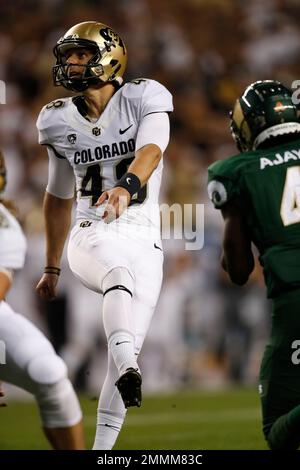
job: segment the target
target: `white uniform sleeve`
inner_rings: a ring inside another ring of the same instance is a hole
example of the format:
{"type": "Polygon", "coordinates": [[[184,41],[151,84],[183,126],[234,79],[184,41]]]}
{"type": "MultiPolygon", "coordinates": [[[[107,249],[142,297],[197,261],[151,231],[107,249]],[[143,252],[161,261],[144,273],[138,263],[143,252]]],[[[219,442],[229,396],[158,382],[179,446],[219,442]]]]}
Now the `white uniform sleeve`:
{"type": "Polygon", "coordinates": [[[38,140],[41,145],[46,145],[52,148],[59,158],[65,158],[65,151],[64,142],[66,131],[66,124],[63,115],[63,111],[65,104],[65,100],[57,100],[43,107],[38,117],[36,124],[38,131],[38,140]]]}
{"type": "Polygon", "coordinates": [[[44,121],[46,121],[45,116],[45,109],[43,108],[40,113],[37,120],[36,125],[38,132],[38,140],[39,144],[44,145],[49,142],[49,138],[46,125],[45,125],[44,121]]]}
{"type": "Polygon", "coordinates": [[[172,95],[163,85],[156,81],[152,80],[147,80],[145,88],[143,93],[141,105],[141,112],[140,119],[151,113],[170,112],[174,111],[173,110],[172,95]]]}
{"type": "Polygon", "coordinates": [[[1,203],[0,206],[0,267],[10,270],[19,269],[23,267],[25,259],[26,249],[26,239],[20,226],[16,219],[1,203]]]}
{"type": "Polygon", "coordinates": [[[144,146],[148,144],[156,144],[160,149],[163,154],[169,142],[170,130],[169,115],[165,112],[160,113],[154,113],[148,114],[142,118],[138,131],[137,135],[136,146],[136,150],[138,150],[144,146]]]}
{"type": "Polygon", "coordinates": [[[58,158],[52,148],[47,148],[49,159],[48,182],[46,190],[50,194],[62,199],[69,199],[74,196],[75,182],[75,178],[73,170],[69,162],[65,159],[58,158]]]}

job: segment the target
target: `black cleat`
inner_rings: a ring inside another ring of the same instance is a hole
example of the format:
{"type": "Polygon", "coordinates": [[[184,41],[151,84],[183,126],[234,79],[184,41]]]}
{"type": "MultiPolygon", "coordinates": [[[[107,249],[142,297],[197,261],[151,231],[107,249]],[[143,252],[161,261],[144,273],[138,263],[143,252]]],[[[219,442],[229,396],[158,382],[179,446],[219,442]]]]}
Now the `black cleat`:
{"type": "Polygon", "coordinates": [[[115,384],[120,392],[122,399],[126,408],[134,406],[141,407],[142,395],[141,389],[142,379],[140,373],[136,369],[132,368],[128,368],[124,374],[119,378],[115,384]]]}

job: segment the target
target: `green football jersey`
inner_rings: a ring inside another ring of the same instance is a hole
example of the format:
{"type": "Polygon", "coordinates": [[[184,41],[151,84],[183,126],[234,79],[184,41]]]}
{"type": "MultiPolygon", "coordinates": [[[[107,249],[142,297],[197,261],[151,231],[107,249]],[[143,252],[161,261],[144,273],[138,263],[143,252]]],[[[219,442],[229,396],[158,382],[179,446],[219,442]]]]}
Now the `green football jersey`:
{"type": "Polygon", "coordinates": [[[208,190],[209,196],[216,208],[221,208],[228,201],[235,200],[241,208],[241,213],[245,220],[252,240],[259,250],[261,264],[263,268],[269,297],[275,297],[286,291],[300,287],[300,140],[294,140],[293,142],[266,150],[260,150],[243,153],[221,161],[217,161],[209,167],[208,190]]]}

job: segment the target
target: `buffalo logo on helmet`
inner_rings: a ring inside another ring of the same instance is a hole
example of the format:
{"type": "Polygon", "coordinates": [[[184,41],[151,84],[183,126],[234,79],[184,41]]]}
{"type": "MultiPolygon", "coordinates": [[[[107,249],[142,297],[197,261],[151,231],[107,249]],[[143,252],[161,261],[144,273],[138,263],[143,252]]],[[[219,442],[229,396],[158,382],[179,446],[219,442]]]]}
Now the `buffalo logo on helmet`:
{"type": "Polygon", "coordinates": [[[99,32],[105,41],[105,44],[108,51],[110,51],[111,46],[115,48],[117,44],[118,45],[123,49],[123,53],[126,54],[126,50],[123,42],[120,36],[116,33],[111,29],[111,28],[107,27],[105,28],[101,28],[99,32]]]}

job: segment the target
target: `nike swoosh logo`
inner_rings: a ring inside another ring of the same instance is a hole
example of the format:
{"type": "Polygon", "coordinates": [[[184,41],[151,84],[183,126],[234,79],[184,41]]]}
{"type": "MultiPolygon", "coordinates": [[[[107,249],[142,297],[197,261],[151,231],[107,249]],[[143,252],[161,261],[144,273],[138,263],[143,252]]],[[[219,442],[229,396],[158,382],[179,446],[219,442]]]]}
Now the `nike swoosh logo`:
{"type": "Polygon", "coordinates": [[[119,345],[125,343],[131,343],[128,341],[124,341],[122,342],[117,342],[116,345],[119,345]]]}
{"type": "Polygon", "coordinates": [[[159,247],[155,242],[154,245],[155,248],[161,250],[159,251],[163,251],[161,247],[159,247]]]}
{"type": "Polygon", "coordinates": [[[119,129],[119,132],[121,135],[128,131],[133,125],[132,123],[131,125],[127,127],[127,128],[123,130],[119,129]]]}

